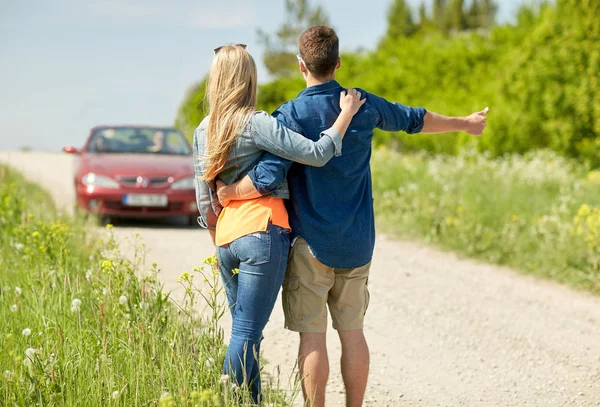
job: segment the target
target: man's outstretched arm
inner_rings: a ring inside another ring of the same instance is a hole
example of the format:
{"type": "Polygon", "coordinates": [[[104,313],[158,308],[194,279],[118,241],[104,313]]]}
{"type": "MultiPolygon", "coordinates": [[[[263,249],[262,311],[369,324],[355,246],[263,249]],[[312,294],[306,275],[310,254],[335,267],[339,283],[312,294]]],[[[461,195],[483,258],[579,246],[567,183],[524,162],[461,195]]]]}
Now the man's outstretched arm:
{"type": "Polygon", "coordinates": [[[487,107],[483,110],[464,117],[451,117],[443,116],[433,112],[429,111],[425,114],[423,121],[423,127],[420,133],[430,134],[463,131],[475,136],[480,136],[485,128],[486,122],[486,116],[489,110],[487,107]]]}
{"type": "Polygon", "coordinates": [[[488,108],[464,117],[447,117],[427,110],[421,107],[412,107],[390,102],[383,98],[372,94],[368,94],[368,98],[370,105],[374,107],[378,115],[377,127],[382,130],[394,132],[403,131],[409,134],[424,133],[428,134],[464,131],[472,135],[480,136],[485,126],[488,108]]]}

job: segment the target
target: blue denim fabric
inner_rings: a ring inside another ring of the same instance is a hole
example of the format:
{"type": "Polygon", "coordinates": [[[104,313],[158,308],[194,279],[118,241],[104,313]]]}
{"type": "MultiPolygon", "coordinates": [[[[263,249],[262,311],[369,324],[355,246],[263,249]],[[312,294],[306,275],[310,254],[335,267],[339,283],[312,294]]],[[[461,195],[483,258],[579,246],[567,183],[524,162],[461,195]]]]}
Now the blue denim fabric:
{"type": "MultiPolygon", "coordinates": [[[[291,163],[273,154],[266,154],[248,174],[255,186],[261,193],[266,194],[276,189],[278,185],[284,182],[286,171],[291,199],[287,201],[290,224],[294,237],[300,235],[307,241],[318,260],[330,267],[343,268],[361,267],[371,261],[375,240],[375,231],[370,163],[373,130],[377,128],[387,131],[403,131],[413,134],[422,130],[426,110],[389,102],[382,98],[358,89],[368,100],[354,117],[343,141],[343,155],[335,157],[320,169],[291,163]]],[[[340,113],[339,102],[340,92],[344,90],[336,80],[304,89],[297,98],[284,104],[272,115],[284,125],[312,140],[317,140],[320,132],[330,126],[340,113]]]]}
{"type": "Polygon", "coordinates": [[[237,239],[227,246],[217,247],[217,255],[221,274],[232,316],[232,331],[224,365],[224,371],[237,385],[248,384],[255,402],[259,401],[261,393],[260,366],[260,346],[263,330],[269,319],[285,274],[290,245],[289,230],[270,224],[266,232],[256,232],[237,239]],[[232,273],[235,268],[239,268],[239,274],[232,273]]]}
{"type": "MultiPolygon", "coordinates": [[[[296,162],[307,165],[322,166],[335,155],[341,154],[342,144],[340,134],[333,128],[329,128],[320,133],[318,140],[312,141],[290,130],[265,112],[255,112],[250,118],[247,124],[232,147],[224,167],[217,177],[226,184],[230,184],[243,178],[249,170],[253,168],[262,155],[266,151],[296,162]]],[[[200,213],[201,225],[210,229],[215,228],[219,211],[218,202],[207,182],[201,179],[204,173],[204,159],[206,152],[208,118],[205,118],[195,131],[193,145],[196,180],[195,184],[196,198],[200,213]]],[[[273,197],[284,198],[289,198],[287,184],[283,181],[273,192],[273,197]]]]}

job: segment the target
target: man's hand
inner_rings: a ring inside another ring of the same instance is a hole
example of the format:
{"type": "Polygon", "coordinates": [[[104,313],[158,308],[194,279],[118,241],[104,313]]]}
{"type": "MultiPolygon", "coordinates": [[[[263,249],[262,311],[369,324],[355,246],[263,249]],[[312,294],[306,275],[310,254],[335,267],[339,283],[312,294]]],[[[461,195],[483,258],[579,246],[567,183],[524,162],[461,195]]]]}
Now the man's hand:
{"type": "Polygon", "coordinates": [[[231,198],[230,188],[223,182],[221,180],[217,180],[216,182],[217,190],[217,196],[219,201],[223,207],[226,207],[232,199],[231,198]]]}
{"type": "Polygon", "coordinates": [[[486,125],[486,116],[490,108],[486,107],[485,109],[479,112],[474,113],[470,115],[465,118],[465,126],[464,131],[474,136],[480,136],[483,132],[486,125]]]}

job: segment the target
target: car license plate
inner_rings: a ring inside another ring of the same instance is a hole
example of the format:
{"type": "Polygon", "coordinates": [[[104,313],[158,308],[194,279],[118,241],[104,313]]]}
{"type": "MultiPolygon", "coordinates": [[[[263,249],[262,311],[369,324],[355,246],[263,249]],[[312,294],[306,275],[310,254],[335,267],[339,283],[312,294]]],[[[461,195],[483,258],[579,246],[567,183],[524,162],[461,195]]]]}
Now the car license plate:
{"type": "Polygon", "coordinates": [[[126,206],[151,207],[166,207],[168,204],[168,199],[166,195],[162,194],[126,194],[123,198],[123,204],[126,206]]]}

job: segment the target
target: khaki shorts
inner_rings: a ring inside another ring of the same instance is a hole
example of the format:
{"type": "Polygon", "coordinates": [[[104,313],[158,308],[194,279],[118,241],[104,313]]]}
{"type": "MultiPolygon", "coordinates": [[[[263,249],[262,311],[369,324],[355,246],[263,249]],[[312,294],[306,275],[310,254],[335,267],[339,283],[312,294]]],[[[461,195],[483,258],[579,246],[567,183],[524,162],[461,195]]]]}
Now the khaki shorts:
{"type": "Polygon", "coordinates": [[[290,251],[287,270],[283,286],[283,306],[285,317],[285,327],[292,331],[309,333],[326,332],[327,326],[327,304],[332,318],[333,328],[337,330],[351,330],[362,329],[364,318],[369,302],[368,279],[370,263],[361,267],[349,269],[329,267],[321,263],[312,253],[306,241],[302,238],[298,238],[290,251]]]}

